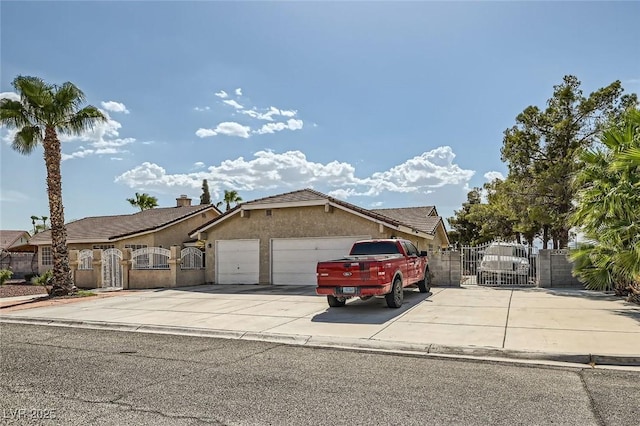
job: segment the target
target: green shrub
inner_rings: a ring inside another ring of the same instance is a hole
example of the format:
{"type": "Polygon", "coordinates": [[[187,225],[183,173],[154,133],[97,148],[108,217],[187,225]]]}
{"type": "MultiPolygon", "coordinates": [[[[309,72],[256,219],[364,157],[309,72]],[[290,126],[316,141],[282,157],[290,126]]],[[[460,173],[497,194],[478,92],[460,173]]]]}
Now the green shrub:
{"type": "Polygon", "coordinates": [[[0,285],[2,285],[8,280],[12,277],[13,274],[11,270],[5,269],[0,269],[0,285]]]}
{"type": "Polygon", "coordinates": [[[53,271],[51,270],[47,270],[46,272],[41,275],[37,276],[32,279],[32,282],[34,285],[47,286],[52,279],[53,277],[53,271]]]}

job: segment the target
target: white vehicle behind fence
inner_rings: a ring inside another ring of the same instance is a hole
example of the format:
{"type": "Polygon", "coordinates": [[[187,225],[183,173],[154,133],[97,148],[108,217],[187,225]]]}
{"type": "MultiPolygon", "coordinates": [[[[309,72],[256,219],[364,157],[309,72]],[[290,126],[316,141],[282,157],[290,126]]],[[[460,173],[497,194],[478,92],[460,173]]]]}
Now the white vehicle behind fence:
{"type": "Polygon", "coordinates": [[[477,276],[477,284],[482,285],[527,285],[532,275],[528,252],[526,246],[517,243],[493,242],[483,253],[482,258],[476,272],[477,276]]]}

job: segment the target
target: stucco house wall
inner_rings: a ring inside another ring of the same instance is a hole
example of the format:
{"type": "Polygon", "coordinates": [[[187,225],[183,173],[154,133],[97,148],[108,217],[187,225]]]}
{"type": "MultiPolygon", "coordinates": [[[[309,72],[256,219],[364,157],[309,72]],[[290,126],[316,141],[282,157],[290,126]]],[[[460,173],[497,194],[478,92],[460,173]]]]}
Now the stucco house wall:
{"type": "Polygon", "coordinates": [[[205,277],[207,282],[215,282],[215,240],[259,239],[260,243],[259,266],[259,281],[262,285],[271,283],[270,271],[271,239],[276,238],[302,238],[325,237],[366,236],[373,238],[388,238],[395,237],[408,239],[415,243],[419,250],[426,250],[439,244],[439,241],[419,237],[388,228],[373,221],[332,206],[304,206],[298,207],[247,210],[222,221],[207,231],[206,243],[206,268],[205,277]],[[269,209],[270,215],[266,214],[269,209]]]}

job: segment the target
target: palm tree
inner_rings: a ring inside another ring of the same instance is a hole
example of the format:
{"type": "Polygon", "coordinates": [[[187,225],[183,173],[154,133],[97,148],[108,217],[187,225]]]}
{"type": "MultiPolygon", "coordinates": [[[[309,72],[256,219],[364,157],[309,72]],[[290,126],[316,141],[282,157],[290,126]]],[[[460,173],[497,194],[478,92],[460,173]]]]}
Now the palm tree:
{"type": "Polygon", "coordinates": [[[93,127],[97,122],[106,120],[104,114],[94,106],[80,107],[85,100],[84,93],[69,81],[60,86],[46,83],[38,77],[18,76],[13,80],[12,84],[21,100],[13,100],[5,98],[0,100],[0,123],[8,128],[17,130],[11,147],[22,154],[30,154],[41,143],[43,147],[47,174],[47,189],[51,222],[53,273],[51,294],[55,296],[69,294],[77,290],[73,282],[70,271],[62,197],[61,172],[61,150],[58,132],[65,135],[79,135],[93,127]]]}
{"type": "Polygon", "coordinates": [[[134,207],[138,207],[142,211],[154,208],[158,206],[158,202],[157,198],[145,193],[141,194],[135,192],[135,198],[127,198],[126,200],[134,207]]]}
{"type": "Polygon", "coordinates": [[[231,208],[231,203],[235,203],[236,205],[244,200],[239,196],[237,191],[233,190],[230,191],[226,190],[224,192],[224,197],[223,201],[216,203],[216,207],[220,207],[223,203],[226,204],[226,211],[229,211],[231,208]]]}
{"type": "Polygon", "coordinates": [[[630,295],[630,299],[640,303],[640,126],[640,110],[632,109],[624,115],[622,125],[612,127],[604,132],[601,140],[603,149],[587,151],[581,155],[583,165],[574,182],[579,186],[577,205],[573,218],[574,223],[582,228],[586,237],[593,243],[582,245],[570,255],[575,262],[574,272],[590,289],[601,290],[614,290],[618,293],[630,295]]]}

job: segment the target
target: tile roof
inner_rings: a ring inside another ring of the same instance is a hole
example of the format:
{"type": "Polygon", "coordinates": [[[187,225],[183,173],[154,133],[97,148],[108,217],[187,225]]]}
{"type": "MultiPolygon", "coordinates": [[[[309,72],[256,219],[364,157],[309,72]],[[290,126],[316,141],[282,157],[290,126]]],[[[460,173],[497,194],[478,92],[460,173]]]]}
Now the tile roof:
{"type": "Polygon", "coordinates": [[[28,238],[31,235],[27,231],[21,230],[0,230],[0,250],[4,250],[10,247],[26,233],[28,238]]]}
{"type": "MultiPolygon", "coordinates": [[[[76,241],[106,241],[115,240],[135,234],[152,231],[167,225],[180,221],[200,212],[214,207],[210,205],[195,205],[191,206],[160,208],[154,208],[127,215],[121,215],[90,217],[71,222],[66,224],[67,234],[67,242],[72,243],[76,241]]],[[[36,234],[30,241],[31,244],[46,243],[51,241],[51,230],[36,234]]]]}
{"type": "Polygon", "coordinates": [[[217,217],[189,233],[192,235],[235,213],[244,206],[268,204],[289,203],[326,200],[351,210],[392,225],[397,226],[406,226],[422,232],[434,235],[437,227],[441,220],[441,216],[438,216],[434,206],[402,208],[396,209],[382,209],[368,210],[341,200],[336,199],[320,192],[309,188],[267,197],[239,204],[232,209],[217,217]]]}
{"type": "Polygon", "coordinates": [[[395,208],[379,209],[373,209],[372,212],[393,218],[410,227],[429,234],[434,234],[439,223],[441,222],[442,218],[438,216],[434,206],[426,206],[422,207],[395,208]]]}

